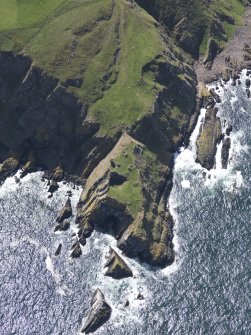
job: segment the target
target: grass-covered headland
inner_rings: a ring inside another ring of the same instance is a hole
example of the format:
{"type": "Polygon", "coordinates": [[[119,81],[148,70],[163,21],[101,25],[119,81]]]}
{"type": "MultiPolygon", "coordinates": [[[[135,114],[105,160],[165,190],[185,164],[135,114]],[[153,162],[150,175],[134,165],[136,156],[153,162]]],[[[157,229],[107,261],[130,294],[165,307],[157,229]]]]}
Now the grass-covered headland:
{"type": "Polygon", "coordinates": [[[68,174],[77,175],[85,186],[79,206],[78,220],[81,234],[87,235],[97,226],[112,227],[122,249],[130,256],[136,256],[155,265],[166,264],[173,261],[172,236],[172,219],[166,208],[167,197],[171,187],[171,173],[173,161],[173,154],[183,140],[187,132],[190,119],[196,108],[196,78],[192,63],[201,55],[208,53],[209,40],[216,41],[219,52],[240,23],[245,10],[246,0],[136,0],[0,0],[0,162],[12,157],[0,170],[5,176],[10,165],[12,174],[22,164],[31,167],[38,165],[50,170],[57,168],[61,176],[68,174]]]}

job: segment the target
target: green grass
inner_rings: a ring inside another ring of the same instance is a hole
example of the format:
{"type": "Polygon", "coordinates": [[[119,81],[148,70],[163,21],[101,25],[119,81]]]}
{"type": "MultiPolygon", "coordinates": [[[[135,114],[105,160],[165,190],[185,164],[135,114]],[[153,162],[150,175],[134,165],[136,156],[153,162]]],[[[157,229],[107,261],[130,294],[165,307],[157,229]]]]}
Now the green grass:
{"type": "Polygon", "coordinates": [[[152,60],[163,51],[164,47],[156,29],[153,25],[153,21],[148,15],[144,15],[141,11],[135,12],[131,9],[127,8],[121,2],[120,15],[120,36],[121,52],[119,62],[119,72],[117,82],[104,95],[103,99],[94,104],[91,109],[91,115],[101,123],[103,127],[103,131],[108,132],[116,131],[117,129],[131,124],[148,112],[152,106],[155,96],[154,84],[153,80],[144,80],[142,73],[142,66],[152,60]]]}
{"type": "Polygon", "coordinates": [[[208,38],[212,37],[218,41],[221,46],[225,45],[226,40],[230,38],[236,29],[242,22],[242,18],[245,10],[245,5],[250,1],[246,0],[213,0],[209,1],[201,0],[151,0],[135,0],[161,21],[172,31],[173,31],[176,24],[184,17],[188,19],[188,25],[184,33],[185,34],[195,36],[198,44],[199,52],[203,54],[206,50],[208,38]],[[220,17],[219,14],[224,14],[233,17],[235,21],[235,25],[229,24],[226,18],[220,17]]]}
{"type": "MultiPolygon", "coordinates": [[[[84,83],[79,87],[70,86],[67,90],[73,93],[89,106],[89,119],[100,122],[100,135],[111,135],[134,123],[143,116],[151,111],[156,95],[161,88],[155,82],[154,73],[142,74],[142,67],[163,53],[165,47],[160,37],[160,31],[156,28],[154,19],[138,6],[133,8],[124,0],[19,0],[1,0],[0,5],[0,50],[13,50],[17,52],[23,52],[31,56],[35,64],[41,67],[50,75],[54,76],[64,83],[69,79],[82,78],[84,83]]],[[[168,2],[155,0],[154,4],[160,8],[160,17],[168,22],[181,17],[186,12],[191,24],[191,33],[195,33],[211,22],[220,11],[233,16],[237,25],[241,24],[242,17],[244,10],[244,6],[239,0],[213,0],[208,11],[203,11],[202,1],[190,0],[182,7],[180,0],[175,0],[168,2]],[[175,8],[175,14],[171,14],[175,8]]],[[[236,27],[225,22],[224,26],[227,37],[232,35],[236,27]]],[[[211,33],[207,32],[201,44],[201,51],[205,52],[207,40],[211,33]]]]}
{"type": "Polygon", "coordinates": [[[1,0],[0,9],[0,30],[5,31],[20,28],[28,28],[40,25],[53,10],[59,5],[65,2],[65,0],[10,0],[1,0]]]}
{"type": "Polygon", "coordinates": [[[14,0],[0,2],[0,50],[7,50],[22,51],[31,56],[35,64],[45,69],[48,74],[54,76],[64,83],[69,79],[83,78],[83,85],[79,88],[71,86],[67,89],[73,93],[89,106],[89,118],[97,121],[101,124],[100,135],[112,135],[126,126],[131,124],[150,111],[157,93],[153,78],[145,78],[142,74],[142,67],[164,51],[164,46],[153,18],[139,7],[133,8],[124,0],[60,0],[32,1],[27,0],[13,1],[14,0]],[[120,52],[116,51],[120,48],[120,52]]]}
{"type": "Polygon", "coordinates": [[[210,10],[208,13],[208,28],[205,34],[201,45],[200,46],[200,53],[205,53],[206,51],[207,43],[210,36],[214,38],[218,42],[221,47],[224,47],[226,43],[232,36],[236,30],[243,22],[243,16],[245,12],[245,6],[248,2],[244,0],[243,1],[237,0],[223,0],[219,1],[213,0],[211,3],[210,10]],[[209,26],[214,27],[217,25],[222,25],[224,34],[223,36],[215,34],[209,26]],[[234,20],[234,24],[228,22],[226,18],[225,20],[224,17],[232,17],[234,20]]]}
{"type": "Polygon", "coordinates": [[[135,165],[135,154],[134,156],[135,143],[130,143],[132,144],[127,145],[124,152],[120,156],[116,158],[115,163],[119,165],[112,170],[116,171],[116,172],[127,177],[127,181],[125,181],[122,185],[110,187],[109,192],[109,196],[110,196],[116,199],[120,202],[126,204],[127,207],[130,214],[135,217],[136,214],[141,210],[142,206],[143,197],[142,192],[142,186],[140,178],[139,171],[135,165]]]}

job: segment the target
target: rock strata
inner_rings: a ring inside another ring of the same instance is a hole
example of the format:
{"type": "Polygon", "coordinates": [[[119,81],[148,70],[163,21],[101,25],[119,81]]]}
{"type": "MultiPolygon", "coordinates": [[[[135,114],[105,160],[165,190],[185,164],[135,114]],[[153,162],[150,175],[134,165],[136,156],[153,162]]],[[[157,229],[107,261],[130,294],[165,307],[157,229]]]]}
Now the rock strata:
{"type": "Polygon", "coordinates": [[[104,266],[106,268],[107,266],[107,269],[105,273],[105,276],[109,276],[115,279],[119,279],[128,277],[132,277],[133,275],[132,271],[122,258],[113,250],[115,249],[110,248],[110,251],[109,256],[104,266]]]}
{"type": "Polygon", "coordinates": [[[97,289],[95,292],[91,301],[91,307],[88,315],[84,325],[82,329],[82,333],[88,334],[94,332],[106,322],[108,321],[111,315],[112,310],[111,308],[106,301],[103,294],[100,290],[101,289],[97,289]]]}
{"type": "Polygon", "coordinates": [[[215,157],[217,148],[217,144],[219,143],[222,138],[221,125],[220,120],[217,116],[218,109],[214,107],[209,107],[206,112],[204,122],[196,143],[197,145],[197,161],[205,168],[209,170],[213,168],[215,163],[215,157]]]}

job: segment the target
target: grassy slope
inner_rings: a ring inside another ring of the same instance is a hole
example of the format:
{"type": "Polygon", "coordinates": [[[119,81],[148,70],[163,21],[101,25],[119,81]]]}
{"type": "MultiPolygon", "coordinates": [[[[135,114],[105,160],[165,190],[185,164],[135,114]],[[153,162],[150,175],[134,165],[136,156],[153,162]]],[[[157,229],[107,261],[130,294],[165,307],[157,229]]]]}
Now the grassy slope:
{"type": "Polygon", "coordinates": [[[209,1],[203,0],[168,0],[170,1],[162,0],[135,0],[144,7],[158,19],[162,21],[170,30],[173,30],[175,25],[184,17],[188,18],[189,26],[185,34],[196,36],[201,53],[205,52],[208,39],[211,36],[218,40],[222,46],[233,33],[238,25],[241,24],[243,15],[245,10],[245,5],[250,1],[246,0],[213,0],[209,1]],[[232,16],[235,21],[235,25],[229,23],[226,18],[232,16]],[[220,15],[225,13],[225,16],[220,15]]]}
{"type": "Polygon", "coordinates": [[[204,53],[206,49],[208,38],[211,36],[218,41],[220,45],[224,47],[226,41],[230,39],[237,27],[241,25],[243,21],[243,17],[245,10],[245,5],[249,2],[245,0],[225,0],[217,1],[213,0],[211,4],[209,15],[209,21],[206,26],[206,32],[204,38],[200,47],[200,52],[204,53]],[[223,26],[223,35],[218,36],[214,32],[214,26],[218,24],[223,26]],[[235,24],[230,23],[223,17],[233,17],[235,24]]]}
{"type": "MultiPolygon", "coordinates": [[[[142,67],[164,51],[164,46],[153,18],[138,7],[133,8],[124,0],[45,0],[41,1],[21,0],[1,0],[0,5],[0,50],[9,50],[22,51],[32,56],[34,63],[42,67],[51,75],[55,76],[63,83],[70,79],[80,78],[84,80],[80,88],[72,85],[67,89],[74,93],[84,102],[89,105],[89,118],[98,121],[101,125],[100,134],[113,134],[127,125],[131,125],[138,119],[150,111],[159,88],[155,85],[154,76],[142,76],[142,67]]],[[[190,27],[188,33],[195,34],[204,31],[205,35],[201,39],[200,51],[204,53],[209,36],[213,36],[222,43],[231,35],[236,27],[224,21],[224,25],[226,36],[215,36],[212,28],[217,22],[220,13],[234,18],[237,25],[240,24],[246,0],[212,0],[209,9],[205,10],[204,0],[190,0],[186,1],[176,0],[167,1],[161,0],[152,0],[150,4],[159,17],[171,29],[184,15],[188,16],[190,27]]],[[[143,0],[139,3],[149,3],[149,0],[143,0]]]]}
{"type": "MultiPolygon", "coordinates": [[[[155,20],[143,10],[138,7],[132,7],[124,0],[51,0],[35,2],[27,0],[19,1],[7,0],[0,3],[0,50],[13,50],[17,52],[23,52],[31,56],[35,64],[45,69],[47,73],[56,77],[64,84],[68,79],[83,78],[83,83],[80,88],[71,85],[68,89],[89,105],[89,118],[96,120],[101,124],[101,134],[111,134],[133,123],[150,111],[158,91],[153,74],[142,75],[142,67],[162,53],[165,47],[160,37],[159,32],[155,25],[155,20]]],[[[135,157],[133,152],[135,144],[127,147],[127,158],[122,154],[116,161],[120,165],[114,169],[121,174],[125,175],[128,179],[123,185],[110,188],[109,195],[126,204],[130,213],[134,216],[141,210],[143,198],[139,171],[135,165],[135,157]]]]}
{"type": "Polygon", "coordinates": [[[68,90],[73,92],[84,102],[90,106],[89,118],[100,121],[102,134],[112,134],[123,127],[132,124],[139,118],[149,112],[154,101],[156,93],[153,80],[144,80],[142,73],[142,67],[163,52],[164,48],[154,21],[147,13],[138,8],[132,8],[125,0],[82,0],[78,1],[66,0],[40,1],[36,4],[32,1],[26,0],[16,2],[4,0],[0,5],[0,50],[9,50],[22,51],[32,56],[35,64],[40,66],[64,83],[69,79],[83,78],[84,82],[80,88],[70,86],[68,90]]]}

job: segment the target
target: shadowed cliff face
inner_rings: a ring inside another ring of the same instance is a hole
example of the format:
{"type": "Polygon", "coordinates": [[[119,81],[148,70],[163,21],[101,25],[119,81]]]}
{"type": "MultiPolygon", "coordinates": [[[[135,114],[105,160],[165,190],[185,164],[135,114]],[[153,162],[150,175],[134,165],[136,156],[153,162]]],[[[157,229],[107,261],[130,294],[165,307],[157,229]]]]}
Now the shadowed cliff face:
{"type": "Polygon", "coordinates": [[[159,21],[165,25],[168,29],[168,31],[173,31],[178,42],[183,49],[194,57],[197,58],[199,54],[199,47],[203,39],[206,30],[205,13],[204,15],[205,1],[201,0],[190,0],[186,1],[178,0],[165,1],[161,0],[137,0],[137,3],[144,8],[159,21]]]}
{"type": "Polygon", "coordinates": [[[0,164],[0,181],[24,164],[28,172],[40,167],[51,172],[45,175],[51,179],[71,175],[76,176],[84,186],[78,209],[79,238],[87,239],[95,228],[106,232],[111,231],[117,239],[119,247],[129,256],[135,257],[154,265],[166,265],[174,260],[172,241],[172,219],[165,206],[172,184],[173,155],[186,136],[191,115],[196,109],[196,77],[188,58],[159,27],[156,21],[134,2],[108,1],[61,3],[46,21],[36,21],[39,27],[29,39],[20,40],[17,32],[25,26],[25,15],[21,26],[14,25],[17,30],[10,32],[12,38],[7,42],[4,27],[0,25],[0,50],[7,50],[0,52],[0,164]],[[9,50],[24,50],[19,55],[9,50]],[[23,44],[17,49],[13,47],[17,42],[23,44]],[[81,14],[91,12],[90,18],[81,14]]]}
{"type": "Polygon", "coordinates": [[[80,177],[85,184],[84,190],[79,203],[77,221],[80,228],[80,235],[89,236],[92,230],[96,228],[112,232],[118,240],[118,245],[129,256],[139,258],[154,265],[164,265],[172,262],[174,257],[172,247],[172,218],[166,210],[166,200],[171,187],[171,174],[173,162],[173,154],[183,139],[187,129],[190,117],[195,108],[196,84],[194,74],[190,67],[184,68],[172,64],[162,57],[146,65],[142,70],[142,76],[153,75],[160,90],[152,111],[126,130],[132,136],[116,134],[111,137],[98,137],[99,123],[88,120],[88,110],[74,95],[67,93],[65,88],[54,78],[49,76],[37,67],[33,66],[31,61],[27,56],[15,55],[9,52],[1,52],[0,57],[0,91],[1,111],[0,153],[1,161],[13,156],[17,161],[9,161],[2,167],[11,166],[10,173],[15,172],[19,165],[31,161],[42,168],[52,170],[59,166],[67,173],[80,177]],[[176,97],[182,93],[182,101],[176,97]]]}
{"type": "Polygon", "coordinates": [[[59,166],[69,173],[80,176],[86,169],[86,174],[95,165],[102,153],[106,154],[111,149],[114,142],[105,138],[99,139],[95,136],[99,128],[98,124],[85,121],[86,110],[76,97],[66,92],[56,79],[48,76],[39,68],[32,66],[30,58],[3,51],[0,56],[0,156],[2,161],[11,156],[15,157],[22,163],[32,160],[37,165],[47,169],[53,169],[59,166]]]}

